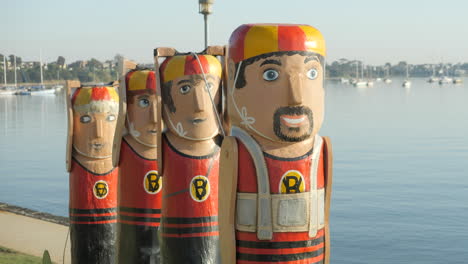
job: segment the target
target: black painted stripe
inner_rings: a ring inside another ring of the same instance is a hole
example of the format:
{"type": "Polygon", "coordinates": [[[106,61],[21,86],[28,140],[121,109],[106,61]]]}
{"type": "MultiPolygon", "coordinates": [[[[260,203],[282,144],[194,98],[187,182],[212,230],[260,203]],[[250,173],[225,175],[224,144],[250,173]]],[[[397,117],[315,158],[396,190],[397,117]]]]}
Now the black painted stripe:
{"type": "Polygon", "coordinates": [[[297,248],[315,246],[319,244],[324,242],[324,236],[321,237],[316,239],[301,241],[279,242],[268,242],[260,241],[262,242],[253,241],[237,240],[235,245],[239,247],[250,248],[273,249],[275,249],[297,248]]]}
{"type": "Polygon", "coordinates": [[[157,161],[157,159],[149,159],[144,157],[137,152],[128,142],[125,138],[126,137],[122,137],[122,141],[126,143],[126,145],[130,148],[132,152],[140,158],[145,160],[152,161],[157,161]]]}
{"type": "Polygon", "coordinates": [[[139,208],[123,207],[119,207],[120,212],[136,213],[149,214],[161,214],[161,209],[157,209],[143,208],[139,208]]]}
{"type": "Polygon", "coordinates": [[[203,159],[207,159],[212,157],[219,152],[220,152],[220,147],[217,145],[216,145],[211,153],[207,155],[199,156],[194,156],[187,154],[183,153],[175,148],[168,139],[165,133],[164,135],[163,133],[164,139],[171,150],[175,152],[177,154],[181,156],[186,157],[191,159],[195,159],[199,160],[203,159]]]}
{"type": "MultiPolygon", "coordinates": [[[[308,252],[293,254],[282,254],[278,255],[268,254],[249,254],[237,252],[237,259],[240,260],[250,261],[265,262],[281,262],[301,260],[317,257],[323,254],[323,248],[320,249],[316,251],[308,252]]],[[[320,261],[316,263],[320,263],[323,261],[320,261]]]]}
{"type": "Polygon", "coordinates": [[[161,229],[163,234],[184,234],[197,233],[201,233],[217,231],[219,230],[218,226],[203,226],[201,227],[184,227],[180,228],[172,227],[164,227],[161,229]]]}
{"type": "Polygon", "coordinates": [[[116,220],[117,218],[118,217],[114,215],[112,216],[73,216],[70,217],[70,221],[83,222],[94,222],[101,221],[116,220]]]}
{"type": "Polygon", "coordinates": [[[217,222],[218,220],[218,216],[210,216],[206,217],[187,218],[177,217],[163,217],[162,220],[163,223],[172,224],[187,224],[202,223],[217,222]]]}
{"type": "Polygon", "coordinates": [[[160,222],[160,218],[158,217],[138,217],[134,216],[120,215],[120,220],[128,221],[145,222],[151,222],[158,223],[160,222]]]}
{"type": "Polygon", "coordinates": [[[117,212],[117,208],[113,207],[115,208],[111,208],[93,209],[81,209],[69,208],[69,212],[72,214],[100,214],[117,212]]]}

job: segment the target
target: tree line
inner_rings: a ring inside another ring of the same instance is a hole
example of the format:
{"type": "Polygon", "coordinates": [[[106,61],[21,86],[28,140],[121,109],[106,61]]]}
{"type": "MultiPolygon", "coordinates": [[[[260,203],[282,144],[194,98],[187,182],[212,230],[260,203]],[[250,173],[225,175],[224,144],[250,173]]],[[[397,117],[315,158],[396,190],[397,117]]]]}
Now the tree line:
{"type": "MultiPolygon", "coordinates": [[[[394,65],[388,63],[376,66],[370,65],[364,65],[363,61],[343,59],[345,58],[327,64],[326,69],[326,76],[330,78],[372,78],[392,76],[405,76],[406,72],[407,66],[412,77],[426,77],[434,75],[445,75],[456,76],[467,75],[468,71],[468,63],[448,64],[426,64],[410,65],[406,62],[402,61],[394,65]]],[[[67,80],[79,80],[84,83],[89,82],[109,82],[118,79],[119,74],[117,64],[122,55],[116,54],[113,59],[102,62],[94,58],[87,60],[77,61],[67,64],[65,57],[59,55],[56,61],[43,64],[43,78],[45,82],[55,82],[67,80]]],[[[41,79],[40,74],[40,62],[24,62],[20,56],[16,56],[16,63],[17,69],[16,74],[18,83],[40,83],[41,79]]],[[[4,71],[6,68],[6,73],[7,83],[14,83],[14,75],[15,55],[6,55],[5,60],[10,63],[3,64],[3,57],[4,55],[0,54],[0,84],[4,84],[4,71]]]]}

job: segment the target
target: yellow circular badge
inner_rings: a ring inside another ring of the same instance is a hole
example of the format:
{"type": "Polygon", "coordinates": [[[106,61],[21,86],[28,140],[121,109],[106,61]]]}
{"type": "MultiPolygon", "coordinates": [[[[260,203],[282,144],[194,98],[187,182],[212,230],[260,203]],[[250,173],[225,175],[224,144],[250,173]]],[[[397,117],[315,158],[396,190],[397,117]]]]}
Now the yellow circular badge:
{"type": "Polygon", "coordinates": [[[201,202],[205,201],[208,197],[210,193],[210,184],[208,178],[204,176],[200,175],[193,177],[190,183],[190,194],[193,200],[198,201],[196,202],[201,202]]]}
{"type": "Polygon", "coordinates": [[[160,192],[162,188],[162,177],[157,173],[159,172],[155,170],[151,170],[145,175],[143,183],[143,186],[145,190],[148,194],[156,194],[160,192]]]}
{"type": "Polygon", "coordinates": [[[288,170],[282,177],[279,186],[279,193],[285,194],[294,193],[301,193],[305,191],[305,184],[303,176],[299,171],[295,170],[288,170]]]}
{"type": "Polygon", "coordinates": [[[103,180],[101,180],[96,182],[95,183],[93,189],[94,196],[99,199],[103,199],[107,197],[109,190],[109,188],[107,182],[103,180]]]}

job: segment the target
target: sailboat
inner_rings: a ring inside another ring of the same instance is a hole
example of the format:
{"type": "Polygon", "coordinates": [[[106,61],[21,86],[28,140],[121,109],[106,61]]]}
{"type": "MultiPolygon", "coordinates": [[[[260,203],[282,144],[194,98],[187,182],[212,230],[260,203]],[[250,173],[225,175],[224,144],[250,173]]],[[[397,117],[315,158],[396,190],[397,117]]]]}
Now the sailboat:
{"type": "Polygon", "coordinates": [[[359,72],[359,65],[357,61],[356,63],[357,71],[356,69],[357,78],[355,83],[354,84],[355,87],[366,87],[367,85],[367,81],[365,81],[361,78],[363,78],[363,66],[361,62],[361,77],[360,79],[359,72]]]}
{"type": "Polygon", "coordinates": [[[384,79],[384,83],[385,83],[389,84],[393,82],[392,81],[389,77],[389,67],[386,67],[385,70],[385,75],[386,75],[384,79]]]}
{"type": "Polygon", "coordinates": [[[55,89],[46,89],[46,88],[43,82],[42,56],[41,52],[40,54],[40,71],[41,81],[41,85],[35,89],[31,89],[31,95],[55,95],[55,89]]]}
{"type": "Polygon", "coordinates": [[[435,69],[434,65],[430,65],[432,66],[432,75],[429,79],[428,82],[431,83],[437,82],[441,79],[435,76],[435,69]]]}
{"type": "Polygon", "coordinates": [[[6,65],[6,59],[4,55],[3,57],[3,62],[4,68],[3,66],[4,72],[4,85],[3,89],[0,89],[0,96],[8,95],[12,95],[16,94],[17,89],[16,88],[16,55],[14,60],[15,72],[15,86],[8,86],[7,84],[6,65]]]}
{"type": "Polygon", "coordinates": [[[443,73],[444,73],[443,77],[439,80],[439,83],[440,85],[452,83],[453,81],[453,79],[448,76],[448,69],[446,73],[446,68],[444,64],[443,68],[443,73]]]}
{"type": "Polygon", "coordinates": [[[409,79],[409,64],[406,64],[406,78],[402,85],[402,86],[406,88],[410,88],[411,86],[411,81],[409,79]]]}

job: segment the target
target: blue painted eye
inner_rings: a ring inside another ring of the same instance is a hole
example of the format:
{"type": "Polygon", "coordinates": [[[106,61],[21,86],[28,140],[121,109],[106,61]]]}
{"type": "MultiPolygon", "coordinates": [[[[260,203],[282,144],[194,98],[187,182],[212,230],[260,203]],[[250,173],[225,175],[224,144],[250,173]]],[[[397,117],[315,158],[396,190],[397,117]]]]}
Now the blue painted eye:
{"type": "Polygon", "coordinates": [[[139,99],[138,103],[140,107],[144,108],[148,107],[150,103],[148,99],[146,98],[142,98],[140,99],[139,99]]]}
{"type": "Polygon", "coordinates": [[[84,115],[80,117],[80,122],[83,123],[87,123],[91,122],[91,117],[88,115],[84,115]]]}
{"type": "Polygon", "coordinates": [[[187,85],[183,85],[185,86],[180,87],[180,93],[182,94],[186,94],[191,90],[191,86],[187,85]]]}
{"type": "Polygon", "coordinates": [[[318,76],[318,72],[317,70],[313,68],[314,69],[310,69],[307,73],[307,77],[312,80],[316,79],[318,76]]]}
{"type": "Polygon", "coordinates": [[[273,69],[269,69],[265,71],[264,71],[263,75],[263,79],[267,81],[272,81],[276,80],[279,76],[279,75],[278,71],[277,71],[273,69]]]}

